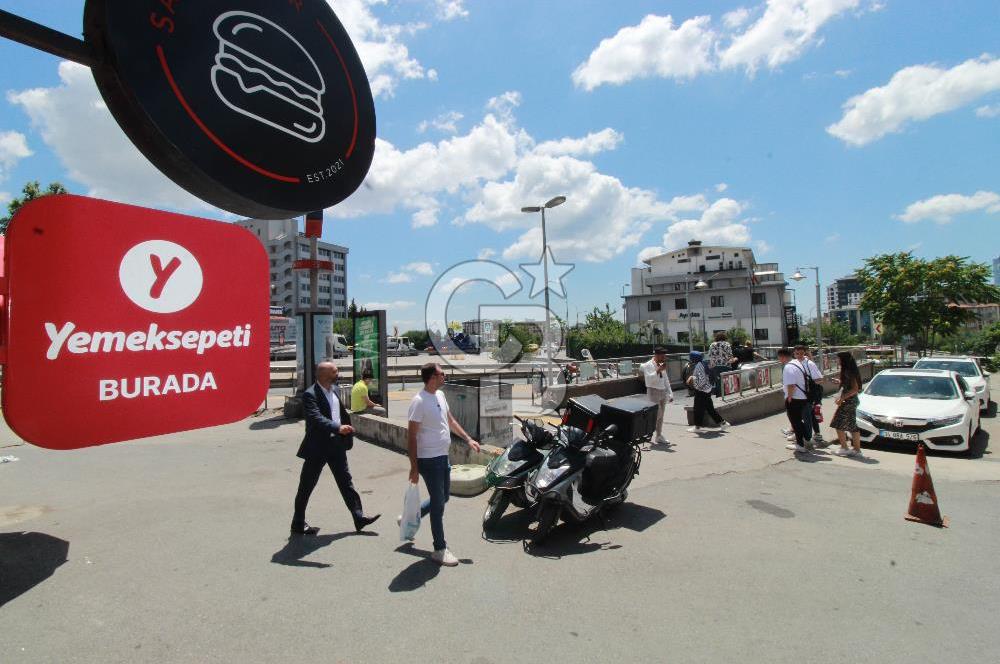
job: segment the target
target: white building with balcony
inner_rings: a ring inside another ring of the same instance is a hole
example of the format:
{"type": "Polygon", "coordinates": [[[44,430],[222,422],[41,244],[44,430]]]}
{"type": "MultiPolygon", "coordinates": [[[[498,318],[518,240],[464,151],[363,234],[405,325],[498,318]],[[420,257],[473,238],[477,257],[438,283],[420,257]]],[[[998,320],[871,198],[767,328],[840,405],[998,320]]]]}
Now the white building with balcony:
{"type": "Polygon", "coordinates": [[[776,263],[757,263],[750,247],[705,246],[699,241],[690,241],[687,246],[644,260],[645,267],[633,268],[631,276],[631,293],[625,297],[626,324],[633,333],[659,332],[664,342],[688,343],[689,337],[704,333],[709,339],[717,332],[739,327],[747,331],[757,345],[780,346],[788,342],[785,323],[786,282],[776,263]]]}
{"type": "MultiPolygon", "coordinates": [[[[273,220],[246,219],[235,223],[254,234],[262,242],[269,257],[272,306],[281,306],[286,314],[292,314],[297,307],[306,308],[310,306],[310,287],[308,271],[293,271],[293,261],[310,258],[310,240],[298,231],[299,219],[273,220]]],[[[347,277],[347,247],[318,241],[318,260],[332,262],[335,271],[319,273],[318,296],[318,308],[331,311],[336,318],[348,318],[347,277]]]]}

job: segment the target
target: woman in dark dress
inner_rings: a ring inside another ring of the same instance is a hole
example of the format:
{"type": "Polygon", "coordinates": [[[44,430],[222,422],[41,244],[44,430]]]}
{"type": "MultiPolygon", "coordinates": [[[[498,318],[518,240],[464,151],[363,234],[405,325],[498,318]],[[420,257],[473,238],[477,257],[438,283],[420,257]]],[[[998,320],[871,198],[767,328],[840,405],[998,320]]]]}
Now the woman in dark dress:
{"type": "Polygon", "coordinates": [[[859,401],[858,394],[862,388],[862,382],[858,367],[852,355],[847,352],[839,352],[838,357],[840,364],[840,377],[832,380],[841,386],[841,391],[835,402],[838,406],[829,426],[836,430],[841,449],[834,452],[840,456],[846,456],[858,458],[862,456],[860,440],[860,431],[856,423],[856,412],[859,401]],[[853,449],[847,447],[847,433],[851,433],[853,449]]]}

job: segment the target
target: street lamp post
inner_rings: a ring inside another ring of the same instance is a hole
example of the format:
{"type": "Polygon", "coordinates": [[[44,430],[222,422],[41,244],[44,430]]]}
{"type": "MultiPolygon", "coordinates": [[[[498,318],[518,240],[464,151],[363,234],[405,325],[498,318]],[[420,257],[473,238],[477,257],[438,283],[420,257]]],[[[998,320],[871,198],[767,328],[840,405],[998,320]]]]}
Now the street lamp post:
{"type": "Polygon", "coordinates": [[[809,269],[814,270],[816,279],[816,316],[815,325],[817,349],[817,362],[818,366],[822,367],[823,353],[821,324],[822,317],[821,302],[821,293],[819,271],[818,267],[799,267],[794,275],[789,277],[797,282],[808,278],[800,272],[803,269],[809,269]]]}
{"type": "Polygon", "coordinates": [[[623,324],[627,326],[627,315],[626,317],[627,305],[626,296],[625,292],[626,288],[630,287],[630,284],[622,284],[622,292],[621,296],[623,300],[623,324]]]}
{"type": "Polygon", "coordinates": [[[544,300],[545,302],[545,329],[543,333],[543,342],[547,358],[551,352],[549,344],[549,338],[551,334],[550,322],[548,264],[548,251],[545,220],[545,210],[558,206],[566,201],[566,196],[556,196],[541,206],[526,206],[521,208],[522,213],[530,213],[541,212],[543,248],[542,249],[543,273],[545,280],[544,300]]]}
{"type": "MultiPolygon", "coordinates": [[[[707,338],[707,325],[705,315],[705,302],[704,297],[702,297],[701,308],[701,314],[703,329],[703,348],[707,350],[708,339],[707,338]]],[[[703,290],[709,287],[709,285],[704,279],[700,279],[693,287],[697,290],[703,290]]],[[[707,279],[710,280],[719,275],[720,273],[716,272],[707,279]]]]}

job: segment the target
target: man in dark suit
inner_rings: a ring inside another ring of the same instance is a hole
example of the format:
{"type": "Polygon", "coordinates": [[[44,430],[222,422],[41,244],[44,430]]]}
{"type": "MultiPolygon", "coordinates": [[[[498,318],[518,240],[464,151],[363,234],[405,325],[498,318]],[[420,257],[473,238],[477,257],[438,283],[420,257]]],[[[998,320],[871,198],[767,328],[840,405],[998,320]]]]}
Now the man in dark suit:
{"type": "Polygon", "coordinates": [[[354,488],[348,465],[346,452],[352,447],[354,430],[350,423],[349,413],[340,400],[336,384],[339,369],[331,362],[323,362],[316,366],[316,383],[304,391],[302,395],[306,432],[297,454],[304,461],[294,505],[294,514],[291,525],[292,535],[315,535],[319,529],[308,525],[305,520],[305,512],[309,498],[325,465],[329,465],[345,503],[352,515],[357,532],[379,519],[380,514],[370,517],[364,515],[360,496],[354,488]]]}

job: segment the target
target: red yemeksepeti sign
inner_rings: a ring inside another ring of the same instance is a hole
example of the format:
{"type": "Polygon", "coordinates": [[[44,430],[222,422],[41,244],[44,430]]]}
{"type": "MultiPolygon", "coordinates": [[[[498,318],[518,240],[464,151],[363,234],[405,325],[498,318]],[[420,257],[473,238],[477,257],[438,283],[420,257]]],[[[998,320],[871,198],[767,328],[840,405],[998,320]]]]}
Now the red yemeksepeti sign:
{"type": "Polygon", "coordinates": [[[252,234],[234,225],[65,194],[40,198],[24,206],[12,219],[5,241],[5,274],[3,415],[13,430],[26,441],[51,449],[74,449],[233,422],[249,415],[262,403],[269,385],[269,264],[262,246],[252,234]]]}

